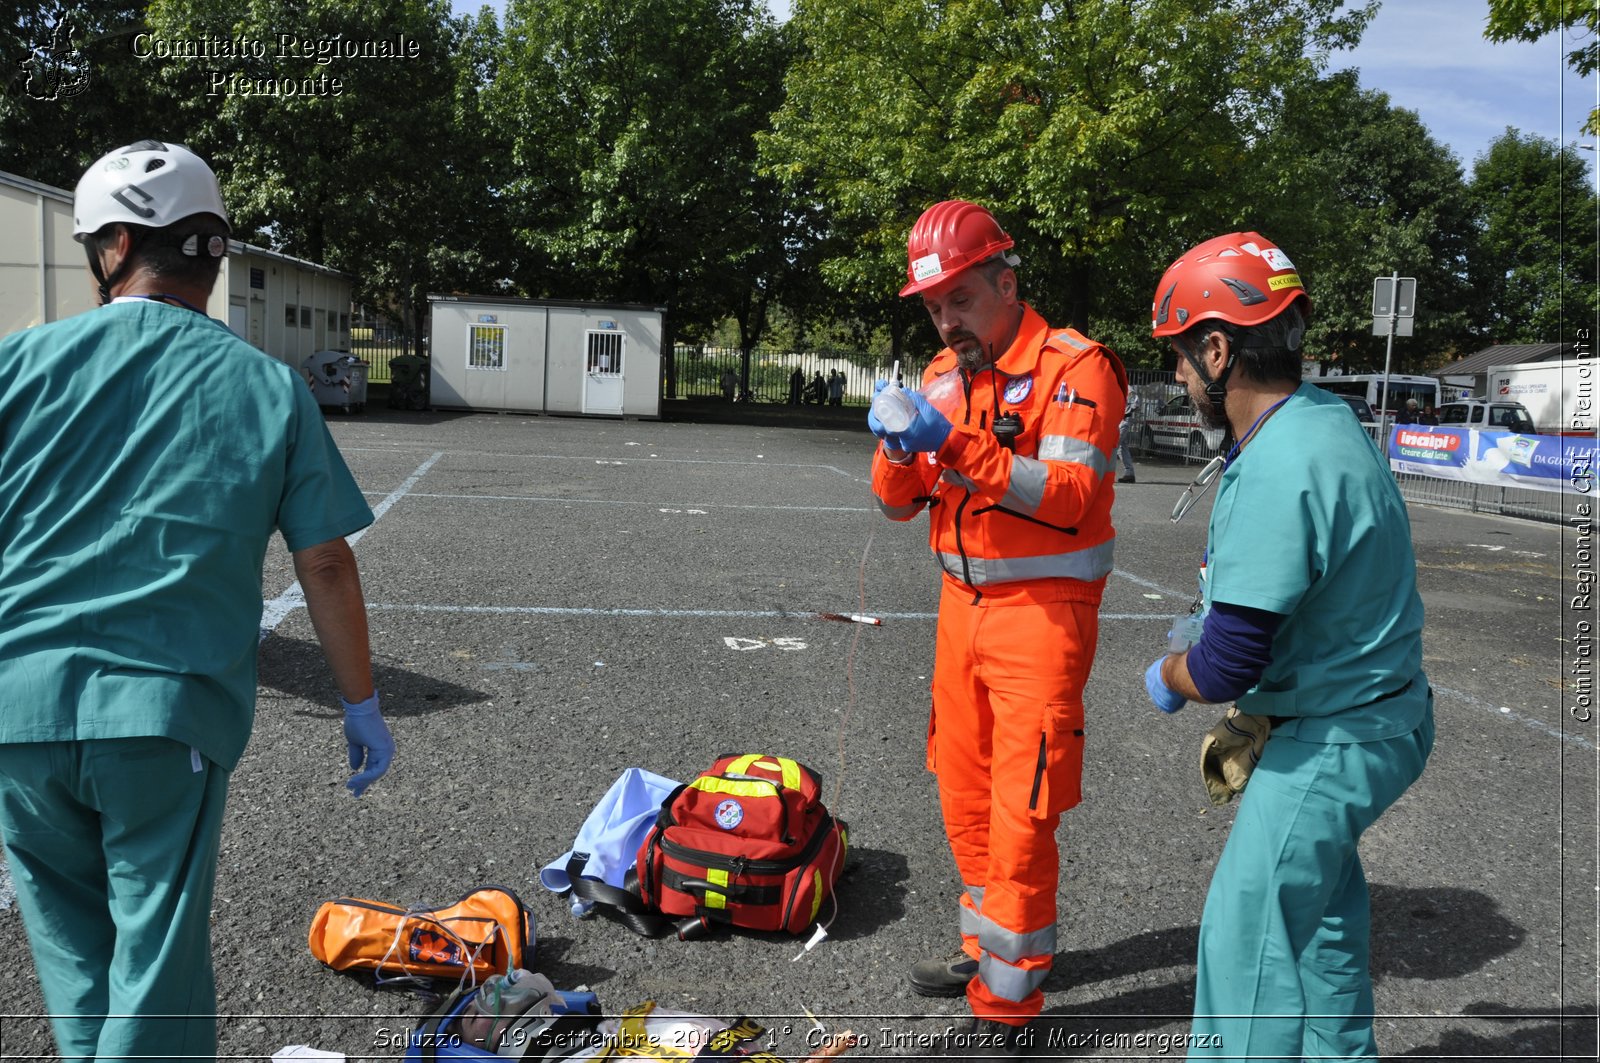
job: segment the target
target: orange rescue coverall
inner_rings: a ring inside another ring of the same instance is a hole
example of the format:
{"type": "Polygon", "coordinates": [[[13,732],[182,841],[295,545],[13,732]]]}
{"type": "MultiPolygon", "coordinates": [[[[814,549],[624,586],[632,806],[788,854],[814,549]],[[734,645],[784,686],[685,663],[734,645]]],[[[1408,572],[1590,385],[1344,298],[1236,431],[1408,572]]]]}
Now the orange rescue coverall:
{"type": "MultiPolygon", "coordinates": [[[[874,458],[872,484],[881,509],[893,520],[906,521],[928,508],[931,547],[943,571],[926,763],[937,776],[946,831],[965,890],[961,898],[960,929],[966,953],[979,960],[979,973],[967,989],[976,1017],[1025,1020],[1038,1014],[1055,949],[1059,855],[1055,835],[1061,813],[1080,802],[1084,724],[1083,695],[1096,647],[1099,603],[1112,563],[1113,460],[1127,388],[1125,371],[1112,351],[1069,329],[1053,329],[1026,304],[1018,336],[993,367],[965,376],[951,434],[937,454],[916,454],[902,464],[890,461],[881,445],[874,458]],[[996,418],[1007,412],[1022,418],[1012,452],[991,431],[996,418]]],[[[955,353],[947,347],[926,370],[924,384],[957,366],[955,353]]]]}

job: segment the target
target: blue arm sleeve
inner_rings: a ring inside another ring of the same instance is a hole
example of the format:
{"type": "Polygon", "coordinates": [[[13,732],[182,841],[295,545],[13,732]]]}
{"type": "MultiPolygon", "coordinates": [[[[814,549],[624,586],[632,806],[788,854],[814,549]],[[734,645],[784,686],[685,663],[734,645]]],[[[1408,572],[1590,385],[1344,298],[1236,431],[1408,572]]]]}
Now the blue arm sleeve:
{"type": "Polygon", "coordinates": [[[1281,614],[1255,608],[1214,602],[1205,622],[1201,639],[1189,650],[1187,661],[1189,672],[1196,689],[1208,703],[1224,703],[1235,699],[1256,685],[1271,660],[1271,647],[1273,636],[1285,617],[1281,614]]]}

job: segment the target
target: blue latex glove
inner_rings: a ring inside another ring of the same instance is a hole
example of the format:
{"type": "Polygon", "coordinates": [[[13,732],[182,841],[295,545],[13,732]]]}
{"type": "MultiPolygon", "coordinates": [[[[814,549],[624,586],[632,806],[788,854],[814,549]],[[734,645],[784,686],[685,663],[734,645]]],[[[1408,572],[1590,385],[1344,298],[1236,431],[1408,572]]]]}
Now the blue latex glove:
{"type": "MultiPolygon", "coordinates": [[[[908,452],[912,449],[902,443],[902,435],[888,432],[869,404],[867,423],[870,431],[884,442],[886,449],[903,453],[908,452]]],[[[873,394],[874,398],[890,384],[888,380],[877,380],[875,384],[873,394]]]]}
{"type": "MultiPolygon", "coordinates": [[[[869,403],[867,418],[867,424],[871,432],[880,439],[887,439],[888,434],[869,403]]],[[[874,386],[873,399],[888,385],[888,380],[877,380],[874,386]]]]}
{"type": "Polygon", "coordinates": [[[944,444],[952,430],[951,422],[941,413],[917,390],[906,391],[916,406],[918,411],[909,428],[895,437],[899,444],[889,444],[901,450],[916,452],[937,452],[944,444]]]}
{"type": "Polygon", "coordinates": [[[1161,671],[1165,656],[1152,663],[1144,676],[1148,695],[1157,708],[1168,714],[1176,713],[1187,703],[1187,699],[1168,688],[1162,678],[1161,671]]]}
{"type": "Polygon", "coordinates": [[[349,766],[358,772],[345,783],[354,797],[360,797],[371,783],[375,781],[387,771],[395,752],[395,742],[380,712],[378,691],[374,690],[373,695],[367,700],[354,704],[340,699],[345,713],[344,733],[348,746],[349,766]]]}

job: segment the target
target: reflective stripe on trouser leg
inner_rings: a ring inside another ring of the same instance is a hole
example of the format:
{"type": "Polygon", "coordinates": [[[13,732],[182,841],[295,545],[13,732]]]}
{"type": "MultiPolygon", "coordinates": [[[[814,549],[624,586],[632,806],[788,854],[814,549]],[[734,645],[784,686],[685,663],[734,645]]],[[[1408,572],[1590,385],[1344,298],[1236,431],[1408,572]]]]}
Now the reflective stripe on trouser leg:
{"type": "Polygon", "coordinates": [[[1376,1059],[1369,964],[1368,896],[1357,853],[1360,834],[1420,776],[1433,742],[1432,708],[1416,731],[1400,738],[1366,743],[1324,744],[1271,738],[1245,792],[1209,890],[1200,929],[1192,1059],[1298,1058],[1376,1059]]]}
{"type": "Polygon", "coordinates": [[[1037,1014],[1044,1001],[1039,988],[1053,960],[1059,861],[1055,832],[1061,811],[1077,802],[1082,756],[1082,692],[1097,631],[1095,606],[1063,602],[995,607],[970,605],[970,592],[946,588],[941,600],[934,680],[934,711],[929,760],[937,774],[946,829],[962,881],[983,886],[979,931],[980,973],[967,990],[975,1015],[1021,1019],[1037,1014]]]}
{"type": "Polygon", "coordinates": [[[981,909],[983,900],[983,888],[968,884],[965,888],[959,900],[959,925],[965,953],[975,959],[980,957],[979,935],[982,927],[981,909]]]}

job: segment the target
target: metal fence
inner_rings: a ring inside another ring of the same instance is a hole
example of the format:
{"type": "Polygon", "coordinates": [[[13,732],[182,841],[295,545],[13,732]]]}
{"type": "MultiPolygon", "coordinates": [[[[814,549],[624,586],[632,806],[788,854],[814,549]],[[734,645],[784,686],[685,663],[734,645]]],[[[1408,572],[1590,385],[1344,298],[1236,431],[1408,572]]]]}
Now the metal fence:
{"type": "MultiPolygon", "coordinates": [[[[1189,409],[1183,387],[1177,384],[1173,372],[1130,370],[1130,388],[1141,398],[1130,420],[1132,450],[1147,458],[1171,458],[1189,465],[1207,462],[1220,451],[1221,430],[1208,430],[1189,409]]],[[[1574,505],[1561,493],[1518,487],[1504,487],[1397,472],[1393,474],[1404,498],[1409,502],[1545,522],[1564,522],[1570,515],[1574,505]]],[[[1384,453],[1393,421],[1387,420],[1363,425],[1374,445],[1384,453]]]]}
{"type": "Polygon", "coordinates": [[[390,360],[402,354],[426,354],[426,343],[413,341],[398,329],[377,326],[368,328],[354,327],[351,331],[351,353],[368,364],[367,378],[369,382],[387,383],[391,381],[390,360]]]}
{"type": "MultiPolygon", "coordinates": [[[[748,402],[819,404],[833,402],[828,383],[837,375],[843,375],[842,391],[836,404],[866,406],[870,401],[875,380],[886,379],[894,368],[889,362],[874,362],[868,354],[819,351],[801,352],[759,348],[751,349],[748,389],[741,395],[742,354],[738,348],[678,345],[674,349],[676,376],[676,398],[736,398],[748,402]]],[[[902,380],[919,381],[927,361],[907,361],[899,365],[902,380]]]]}

